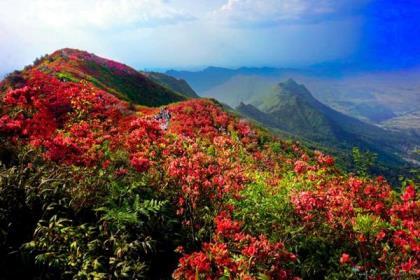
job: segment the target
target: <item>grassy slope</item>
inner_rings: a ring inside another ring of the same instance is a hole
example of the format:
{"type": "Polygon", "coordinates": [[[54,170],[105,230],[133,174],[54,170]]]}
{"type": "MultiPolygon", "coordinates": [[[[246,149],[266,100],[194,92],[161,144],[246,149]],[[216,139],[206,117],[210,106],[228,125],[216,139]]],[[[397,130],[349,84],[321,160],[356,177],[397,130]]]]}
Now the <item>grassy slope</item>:
{"type": "Polygon", "coordinates": [[[264,124],[269,127],[285,131],[316,143],[320,145],[347,152],[354,146],[358,146],[377,153],[381,162],[391,166],[400,166],[405,164],[401,158],[395,154],[400,153],[408,146],[416,140],[396,133],[390,132],[342,114],[324,105],[316,100],[304,86],[296,84],[293,80],[287,82],[281,83],[269,94],[260,99],[254,101],[252,106],[243,104],[237,108],[243,114],[264,124]]]}
{"type": "Polygon", "coordinates": [[[176,78],[162,73],[154,72],[144,72],[142,73],[155,82],[173,91],[183,95],[187,97],[196,98],[200,98],[197,94],[190,86],[185,80],[176,78]]]}
{"type": "Polygon", "coordinates": [[[127,101],[148,106],[158,106],[180,101],[184,100],[187,98],[153,81],[146,76],[125,65],[95,56],[86,52],[70,49],[64,49],[55,52],[51,55],[44,58],[35,67],[44,72],[56,74],[60,79],[76,81],[83,79],[88,81],[97,87],[107,91],[127,101]]]}
{"type": "MultiPolygon", "coordinates": [[[[21,278],[41,278],[56,279],[63,275],[86,278],[168,279],[178,264],[178,268],[172,276],[176,279],[199,279],[248,278],[277,279],[286,272],[307,279],[346,279],[365,276],[364,270],[355,275],[356,268],[369,262],[373,264],[372,272],[380,276],[384,265],[389,273],[415,257],[416,235],[413,217],[404,209],[418,205],[413,185],[403,196],[407,204],[402,204],[380,179],[371,180],[338,173],[328,157],[302,149],[297,145],[276,139],[269,134],[225,113],[222,107],[204,99],[193,99],[168,106],[172,116],[168,132],[163,132],[149,114],[109,96],[101,91],[86,95],[93,87],[74,84],[74,100],[57,100],[66,110],[56,112],[56,97],[63,94],[49,89],[49,85],[58,85],[52,89],[71,84],[62,81],[76,77],[57,71],[62,82],[42,74],[44,90],[40,91],[36,83],[28,85],[28,104],[19,109],[21,95],[9,94],[5,107],[7,125],[0,126],[13,145],[17,136],[24,141],[29,135],[40,141],[42,157],[22,149],[18,165],[8,160],[7,167],[0,164],[0,223],[5,225],[5,242],[0,242],[0,266],[9,279],[20,278],[15,275],[28,274],[21,278]],[[401,236],[414,243],[405,251],[395,241],[396,237],[406,242],[401,236]],[[18,109],[25,119],[25,128],[20,124],[15,113],[18,109]],[[39,134],[38,128],[51,128],[52,134],[39,134]],[[59,113],[57,118],[37,118],[46,114],[59,113]],[[50,158],[57,163],[43,160],[52,153],[63,156],[50,158]],[[379,258],[383,252],[392,257],[383,261],[379,258]],[[267,274],[284,267],[288,269],[272,275],[267,274]],[[344,256],[350,257],[351,265],[342,262],[344,256]],[[42,109],[40,115],[33,115],[33,108],[42,109]],[[87,126],[87,133],[80,135],[80,129],[87,126]],[[185,255],[175,253],[185,247],[185,255]],[[247,270],[237,276],[238,268],[247,270]],[[98,102],[100,111],[91,103],[98,102]],[[378,231],[387,232],[379,238],[378,231]]],[[[270,117],[281,107],[301,106],[290,111],[284,122],[312,115],[322,121],[303,125],[330,125],[331,137],[339,137],[328,117],[341,117],[318,104],[303,87],[290,81],[283,86],[291,90],[282,92],[288,99],[275,96],[260,103],[268,112],[262,112],[251,105],[243,105],[253,114],[270,117]]],[[[18,147],[5,147],[12,151],[18,147]]]]}
{"type": "MultiPolygon", "coordinates": [[[[351,151],[353,146],[366,147],[366,143],[360,142],[354,142],[353,145],[331,141],[322,141],[316,140],[288,131],[284,128],[279,128],[279,126],[275,119],[270,115],[261,111],[251,104],[246,104],[242,103],[236,108],[236,112],[245,117],[261,128],[265,128],[277,135],[282,139],[293,141],[297,141],[303,146],[310,150],[319,150],[325,153],[333,155],[336,158],[337,166],[344,171],[351,172],[355,171],[355,167],[351,151]]],[[[373,175],[384,175],[393,185],[398,186],[400,176],[404,176],[408,178],[412,177],[411,171],[412,167],[407,166],[407,163],[401,161],[401,159],[378,150],[374,149],[376,147],[369,147],[369,151],[373,151],[379,155],[379,157],[374,166],[370,167],[370,173],[373,175]]]]}
{"type": "MultiPolygon", "coordinates": [[[[197,91],[202,85],[206,85],[205,90],[198,93],[203,96],[215,98],[234,107],[238,106],[240,102],[249,103],[250,96],[259,96],[281,80],[292,78],[306,85],[317,99],[338,111],[361,120],[377,124],[411,112],[419,110],[419,69],[412,69],[403,72],[371,73],[352,74],[338,78],[325,77],[297,71],[279,71],[274,75],[264,75],[260,73],[242,73],[236,69],[234,73],[229,72],[230,78],[215,80],[213,84],[208,85],[203,82],[212,80],[213,76],[209,71],[193,72],[174,72],[173,74],[188,80],[197,91]],[[205,81],[205,74],[209,74],[209,79],[205,81]]],[[[400,119],[398,123],[402,129],[416,126],[410,120],[400,119]]]]}

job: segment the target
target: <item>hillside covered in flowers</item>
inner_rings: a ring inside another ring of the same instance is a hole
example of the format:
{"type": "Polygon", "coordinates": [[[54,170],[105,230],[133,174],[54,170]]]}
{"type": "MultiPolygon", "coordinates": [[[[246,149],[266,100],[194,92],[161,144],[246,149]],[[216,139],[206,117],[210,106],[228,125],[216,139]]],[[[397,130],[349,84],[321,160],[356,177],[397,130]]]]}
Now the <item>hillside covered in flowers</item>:
{"type": "Polygon", "coordinates": [[[278,138],[269,133],[226,111],[214,100],[190,99],[161,86],[127,66],[80,51],[65,49],[43,58],[35,64],[9,76],[0,85],[0,279],[310,279],[418,279],[420,275],[420,203],[414,182],[405,182],[400,191],[393,190],[383,178],[358,177],[344,173],[335,167],[333,157],[278,138]]]}

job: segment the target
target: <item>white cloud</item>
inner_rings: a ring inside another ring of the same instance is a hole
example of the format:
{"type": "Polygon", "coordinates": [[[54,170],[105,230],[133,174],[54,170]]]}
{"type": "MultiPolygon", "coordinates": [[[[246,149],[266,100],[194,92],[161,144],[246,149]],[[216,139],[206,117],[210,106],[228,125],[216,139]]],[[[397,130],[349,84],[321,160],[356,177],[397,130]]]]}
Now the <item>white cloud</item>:
{"type": "Polygon", "coordinates": [[[66,1],[36,0],[0,0],[0,73],[19,69],[33,61],[35,57],[66,47],[82,49],[140,68],[149,67],[191,67],[207,65],[233,66],[292,65],[311,63],[343,57],[353,50],[358,38],[359,20],[347,17],[341,21],[327,22],[320,21],[307,24],[277,24],[276,21],[286,21],[300,20],[310,14],[319,14],[328,15],[335,12],[328,10],[330,6],[321,5],[315,6],[306,1],[289,0],[267,1],[187,0],[70,0],[66,1]],[[224,23],[233,21],[234,18],[239,26],[245,27],[244,22],[253,28],[238,28],[234,25],[224,23]],[[266,23],[266,28],[254,28],[252,27],[266,23]],[[192,15],[197,18],[191,22],[192,15]]]}
{"type": "MultiPolygon", "coordinates": [[[[174,6],[172,1],[164,0],[0,0],[0,72],[6,72],[20,68],[32,62],[34,58],[46,53],[50,53],[59,48],[70,47],[85,49],[102,55],[117,50],[122,47],[119,41],[107,43],[107,38],[119,33],[138,30],[152,29],[170,25],[175,26],[184,22],[189,22],[194,18],[182,9],[174,6]]],[[[138,48],[140,48],[142,42],[134,41],[138,48]]]]}
{"type": "Polygon", "coordinates": [[[245,26],[254,25],[269,25],[275,23],[298,23],[325,20],[337,14],[344,14],[359,8],[370,0],[229,0],[223,5],[211,14],[218,21],[223,20],[233,24],[245,26]]]}
{"type": "Polygon", "coordinates": [[[132,27],[152,26],[156,26],[164,24],[170,24],[182,21],[194,19],[184,11],[173,8],[164,0],[74,0],[70,1],[60,0],[6,0],[0,2],[0,22],[7,25],[8,21],[14,24],[20,24],[24,26],[36,25],[41,27],[58,28],[96,28],[103,29],[134,26],[132,27]]]}

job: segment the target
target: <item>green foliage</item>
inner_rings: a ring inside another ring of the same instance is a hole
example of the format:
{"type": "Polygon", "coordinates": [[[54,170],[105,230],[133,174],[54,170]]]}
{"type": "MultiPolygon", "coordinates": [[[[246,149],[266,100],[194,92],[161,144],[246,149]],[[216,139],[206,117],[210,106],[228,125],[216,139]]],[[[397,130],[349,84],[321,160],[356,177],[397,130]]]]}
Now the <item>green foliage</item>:
{"type": "Polygon", "coordinates": [[[186,81],[181,79],[177,79],[171,76],[162,73],[154,72],[147,72],[143,74],[145,74],[155,82],[167,88],[184,96],[193,98],[197,98],[199,97],[196,92],[192,89],[186,81]]]}
{"type": "Polygon", "coordinates": [[[368,151],[367,152],[363,152],[357,147],[352,148],[352,153],[354,165],[356,172],[359,176],[366,177],[369,173],[370,169],[374,166],[377,156],[377,155],[368,151]]]}
{"type": "Polygon", "coordinates": [[[367,214],[358,214],[356,217],[353,227],[354,231],[360,233],[361,233],[367,236],[374,236],[380,231],[387,228],[387,225],[382,220],[377,217],[373,215],[367,214]]]}
{"type": "MultiPolygon", "coordinates": [[[[100,213],[100,220],[105,223],[112,231],[117,232],[144,230],[150,222],[157,221],[167,202],[165,201],[158,201],[154,199],[141,199],[141,187],[144,187],[144,182],[135,182],[127,187],[120,185],[118,182],[112,181],[109,186],[109,193],[103,206],[96,209],[97,212],[100,213]]],[[[144,243],[144,247],[145,251],[152,250],[151,243],[144,243]]]]}
{"type": "MultiPolygon", "coordinates": [[[[290,198],[293,192],[309,190],[314,187],[309,184],[303,184],[291,173],[286,174],[280,184],[276,186],[270,186],[265,181],[267,177],[260,173],[254,174],[255,182],[241,192],[241,200],[234,200],[230,202],[234,207],[234,215],[235,219],[242,221],[244,229],[257,235],[262,234],[270,236],[271,240],[284,242],[289,250],[298,256],[297,264],[294,268],[296,274],[301,276],[305,279],[361,279],[366,275],[351,268],[341,266],[338,262],[342,253],[354,250],[353,246],[343,244],[342,237],[338,236],[335,230],[325,224],[321,224],[309,230],[302,225],[296,215],[290,198]]],[[[366,236],[374,238],[377,233],[389,226],[375,216],[366,214],[360,214],[356,217],[353,230],[366,236]]]]}
{"type": "Polygon", "coordinates": [[[38,57],[34,60],[33,65],[35,66],[40,65],[47,57],[48,59],[48,55],[46,54],[44,55],[43,55],[38,58],[38,57]]]}
{"type": "Polygon", "coordinates": [[[270,146],[271,146],[271,150],[275,153],[278,154],[280,153],[282,149],[281,148],[281,144],[277,142],[272,142],[270,146]]]}
{"type": "Polygon", "coordinates": [[[59,79],[63,81],[79,82],[78,81],[78,79],[77,79],[70,74],[65,72],[60,72],[56,74],[59,79]]]}
{"type": "Polygon", "coordinates": [[[348,156],[356,145],[371,153],[375,153],[375,165],[370,168],[362,165],[360,171],[362,176],[383,174],[396,185],[398,175],[408,172],[410,164],[402,158],[415,158],[414,154],[406,153],[418,143],[418,137],[401,132],[396,133],[365,123],[334,110],[315,99],[307,89],[292,80],[288,80],[272,88],[270,92],[254,96],[253,100],[248,100],[251,104],[241,104],[236,108],[242,115],[254,120],[273,130],[279,135],[297,139],[301,142],[309,142],[317,149],[321,146],[327,149],[329,153],[337,157],[338,162],[345,162],[346,170],[351,170],[356,163],[351,161],[348,156]]]}
{"type": "Polygon", "coordinates": [[[269,234],[277,241],[283,240],[286,238],[292,238],[297,228],[292,228],[293,218],[291,214],[293,210],[289,197],[289,193],[290,189],[286,185],[273,189],[269,189],[264,182],[265,178],[264,174],[255,174],[256,181],[242,192],[243,199],[239,200],[232,200],[232,203],[238,211],[235,211],[235,217],[244,222],[244,228],[252,232],[256,232],[265,234],[269,234]],[[275,235],[270,234],[275,231],[275,235]]]}
{"type": "Polygon", "coordinates": [[[122,73],[116,73],[112,70],[100,64],[93,62],[85,62],[84,67],[92,74],[84,78],[100,88],[106,90],[128,101],[135,102],[135,103],[150,106],[159,106],[179,101],[185,100],[185,97],[169,89],[158,84],[139,73],[132,74],[122,73]]]}
{"type": "Polygon", "coordinates": [[[167,248],[175,248],[178,226],[166,201],[161,201],[147,183],[147,178],[141,175],[129,176],[125,179],[116,181],[113,176],[79,167],[66,167],[46,163],[30,153],[25,156],[19,154],[19,163],[13,167],[0,166],[0,271],[8,270],[4,277],[25,279],[37,275],[43,279],[71,278],[76,279],[132,279],[149,278],[150,271],[155,270],[153,275],[168,275],[172,270],[172,252],[167,248]],[[31,165],[27,168],[27,161],[31,157],[31,165]],[[157,266],[161,269],[156,272],[157,266]]]}
{"type": "Polygon", "coordinates": [[[255,176],[255,182],[243,191],[241,200],[232,200],[235,210],[234,214],[237,219],[243,221],[243,225],[246,230],[258,234],[266,234],[274,241],[279,241],[284,242],[289,245],[289,250],[299,255],[299,275],[307,276],[309,280],[320,275],[324,275],[332,252],[332,245],[328,238],[317,236],[303,236],[303,228],[298,225],[290,199],[290,192],[293,190],[304,189],[307,187],[295,181],[295,177],[291,174],[286,174],[280,185],[274,187],[268,186],[265,182],[266,176],[257,173],[255,176]]]}

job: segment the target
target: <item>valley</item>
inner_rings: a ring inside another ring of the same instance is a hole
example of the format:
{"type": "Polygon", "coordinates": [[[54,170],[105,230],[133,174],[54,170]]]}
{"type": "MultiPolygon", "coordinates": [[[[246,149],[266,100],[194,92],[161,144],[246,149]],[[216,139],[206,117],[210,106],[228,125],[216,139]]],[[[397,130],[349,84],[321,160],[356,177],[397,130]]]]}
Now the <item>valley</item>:
{"type": "Polygon", "coordinates": [[[397,275],[410,280],[417,272],[417,225],[418,199],[415,180],[407,178],[399,185],[369,171],[378,166],[371,156],[357,149],[352,151],[355,162],[354,171],[344,170],[338,163],[342,154],[350,155],[349,147],[356,145],[378,152],[381,161],[387,160],[397,165],[401,159],[394,151],[407,144],[399,131],[394,134],[336,111],[316,100],[304,86],[291,79],[280,83],[265,95],[247,104],[241,102],[236,111],[214,99],[197,98],[195,92],[184,80],[162,74],[139,72],[124,64],[80,50],[65,48],[44,56],[21,70],[9,74],[0,84],[0,269],[5,279],[59,279],[65,276],[74,279],[303,279],[363,277],[367,275],[397,275]],[[343,149],[336,158],[323,151],[323,145],[343,149]],[[365,264],[369,266],[354,268],[353,263],[365,264]]]}

